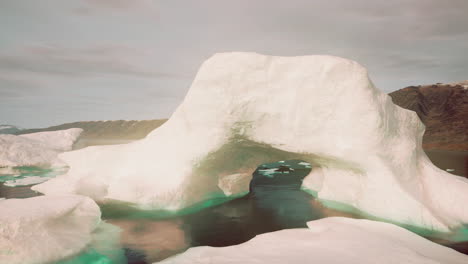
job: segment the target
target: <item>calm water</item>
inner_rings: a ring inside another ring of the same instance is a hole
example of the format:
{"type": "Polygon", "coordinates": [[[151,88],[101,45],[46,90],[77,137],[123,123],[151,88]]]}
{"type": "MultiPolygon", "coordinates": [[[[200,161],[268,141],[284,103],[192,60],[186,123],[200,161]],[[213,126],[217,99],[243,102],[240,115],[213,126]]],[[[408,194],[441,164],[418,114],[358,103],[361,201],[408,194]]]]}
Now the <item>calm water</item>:
{"type": "MultiPolygon", "coordinates": [[[[102,206],[103,218],[106,222],[121,228],[120,243],[124,258],[124,262],[136,264],[155,262],[184,251],[190,247],[207,245],[217,247],[233,245],[245,242],[259,234],[290,228],[301,228],[306,227],[306,222],[330,216],[340,216],[360,218],[358,214],[345,213],[324,207],[321,203],[309,194],[300,189],[303,178],[311,171],[310,165],[297,160],[271,163],[261,165],[254,173],[250,186],[250,193],[244,197],[203,209],[197,212],[180,216],[170,217],[160,217],[156,214],[145,212],[127,213],[127,208],[110,207],[102,206]]],[[[0,197],[15,198],[22,198],[37,195],[27,187],[9,187],[0,185],[0,197]]],[[[103,256],[89,252],[67,263],[112,263],[103,256]]],[[[466,242],[454,244],[438,239],[437,242],[447,245],[461,252],[468,253],[468,246],[466,242]]]]}

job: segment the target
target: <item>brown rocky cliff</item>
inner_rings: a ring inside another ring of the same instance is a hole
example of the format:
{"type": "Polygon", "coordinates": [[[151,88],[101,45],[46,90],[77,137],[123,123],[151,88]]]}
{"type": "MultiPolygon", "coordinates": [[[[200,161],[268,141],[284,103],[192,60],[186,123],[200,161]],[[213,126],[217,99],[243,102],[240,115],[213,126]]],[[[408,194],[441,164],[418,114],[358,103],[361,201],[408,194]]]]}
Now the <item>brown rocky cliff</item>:
{"type": "Polygon", "coordinates": [[[468,151],[468,82],[455,84],[440,84],[420,86],[412,86],[398,90],[389,94],[391,96],[394,103],[404,108],[415,111],[426,126],[426,130],[423,139],[423,148],[426,150],[440,150],[463,151],[468,151]]]}

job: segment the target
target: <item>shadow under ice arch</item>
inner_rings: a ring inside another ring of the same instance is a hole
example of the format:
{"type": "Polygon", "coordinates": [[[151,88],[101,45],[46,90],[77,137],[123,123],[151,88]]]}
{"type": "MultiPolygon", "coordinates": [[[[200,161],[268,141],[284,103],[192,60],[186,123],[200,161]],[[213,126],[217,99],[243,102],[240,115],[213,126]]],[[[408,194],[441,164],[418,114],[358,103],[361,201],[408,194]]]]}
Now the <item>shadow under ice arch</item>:
{"type": "Polygon", "coordinates": [[[33,188],[46,194],[73,193],[87,195],[98,201],[117,200],[138,204],[141,208],[179,210],[219,195],[239,196],[243,191],[242,174],[251,174],[258,164],[281,159],[302,159],[317,166],[303,182],[303,189],[315,192],[318,197],[350,205],[368,213],[391,221],[440,230],[447,230],[468,222],[468,211],[460,209],[468,202],[468,181],[438,169],[428,160],[421,147],[424,127],[415,113],[394,105],[389,96],[375,88],[368,77],[366,69],[353,61],[330,56],[276,57],[249,53],[224,53],[215,55],[203,64],[183,102],[167,122],[142,140],[123,145],[90,147],[82,150],[65,153],[60,156],[71,168],[68,173],[33,188]]]}

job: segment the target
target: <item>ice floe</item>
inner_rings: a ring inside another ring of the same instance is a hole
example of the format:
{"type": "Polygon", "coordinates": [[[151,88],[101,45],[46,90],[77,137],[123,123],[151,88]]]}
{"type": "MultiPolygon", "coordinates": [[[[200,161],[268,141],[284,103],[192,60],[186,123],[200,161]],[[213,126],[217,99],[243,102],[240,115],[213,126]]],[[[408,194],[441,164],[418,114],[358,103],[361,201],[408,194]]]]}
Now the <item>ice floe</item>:
{"type": "Polygon", "coordinates": [[[44,167],[45,166],[59,166],[64,164],[61,161],[57,159],[57,155],[62,152],[71,150],[73,144],[78,138],[80,134],[83,130],[78,128],[73,128],[65,130],[46,132],[42,132],[20,135],[0,135],[0,167],[36,166],[44,167]]]}
{"type": "Polygon", "coordinates": [[[204,264],[232,264],[236,263],[251,264],[263,263],[276,264],[332,263],[337,264],[372,264],[376,263],[385,264],[403,263],[422,264],[432,263],[457,264],[468,263],[468,257],[454,250],[434,243],[395,225],[367,220],[359,220],[346,218],[332,217],[319,220],[308,222],[308,228],[285,230],[259,235],[249,241],[239,245],[218,248],[205,246],[192,248],[182,253],[158,263],[165,264],[186,264],[191,263],[204,264]]]}

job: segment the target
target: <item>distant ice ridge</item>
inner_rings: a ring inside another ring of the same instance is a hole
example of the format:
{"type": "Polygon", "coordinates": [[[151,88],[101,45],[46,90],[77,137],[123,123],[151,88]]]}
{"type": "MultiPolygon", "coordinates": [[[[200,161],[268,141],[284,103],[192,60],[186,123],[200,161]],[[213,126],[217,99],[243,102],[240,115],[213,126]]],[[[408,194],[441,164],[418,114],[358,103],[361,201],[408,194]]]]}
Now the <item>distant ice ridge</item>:
{"type": "Polygon", "coordinates": [[[57,155],[62,152],[71,150],[74,143],[82,132],[83,130],[79,128],[73,128],[59,131],[42,132],[19,135],[0,135],[0,167],[34,166],[49,166],[61,164],[57,159],[57,155]]]}
{"type": "Polygon", "coordinates": [[[22,130],[22,129],[15,126],[10,125],[0,124],[0,134],[13,134],[22,130]]]}
{"type": "Polygon", "coordinates": [[[91,243],[100,223],[100,210],[93,200],[82,196],[67,195],[69,196],[42,196],[25,199],[9,199],[0,201],[0,263],[19,264],[54,263],[59,260],[72,256],[83,250],[87,245],[91,243]]]}
{"type": "Polygon", "coordinates": [[[83,131],[83,129],[79,128],[70,128],[70,129],[54,131],[50,131],[33,133],[20,135],[22,137],[27,138],[33,140],[39,141],[45,144],[50,148],[60,151],[68,151],[72,150],[73,145],[83,131]]]}
{"type": "Polygon", "coordinates": [[[177,210],[217,196],[236,195],[232,190],[246,191],[231,184],[245,182],[239,177],[252,173],[259,164],[280,160],[301,159],[314,165],[310,175],[304,180],[303,188],[315,191],[319,198],[345,203],[375,216],[397,222],[440,230],[445,230],[468,222],[468,210],[461,209],[468,201],[468,180],[450,174],[435,167],[429,160],[421,148],[424,126],[415,113],[394,105],[389,96],[374,87],[365,68],[353,61],[330,56],[276,57],[249,53],[220,53],[204,62],[183,102],[166,123],[142,140],[123,145],[92,147],[59,155],[71,168],[68,173],[32,188],[47,194],[72,193],[87,195],[96,200],[115,199],[139,204],[144,208],[177,210]],[[227,176],[236,174],[236,179],[229,182],[229,190],[222,189],[226,184],[219,182],[227,176]]]}
{"type": "Polygon", "coordinates": [[[260,263],[279,264],[288,263],[292,264],[315,263],[354,264],[378,263],[383,264],[404,263],[421,264],[434,263],[457,264],[468,263],[468,256],[434,243],[395,225],[378,222],[345,218],[332,217],[314,221],[307,222],[308,228],[283,230],[259,235],[249,241],[239,245],[218,248],[205,246],[192,248],[183,253],[167,259],[158,263],[165,264],[184,264],[188,263],[207,264],[211,263],[222,264],[231,264],[235,263],[254,264],[260,263]]]}

